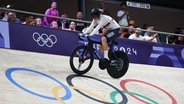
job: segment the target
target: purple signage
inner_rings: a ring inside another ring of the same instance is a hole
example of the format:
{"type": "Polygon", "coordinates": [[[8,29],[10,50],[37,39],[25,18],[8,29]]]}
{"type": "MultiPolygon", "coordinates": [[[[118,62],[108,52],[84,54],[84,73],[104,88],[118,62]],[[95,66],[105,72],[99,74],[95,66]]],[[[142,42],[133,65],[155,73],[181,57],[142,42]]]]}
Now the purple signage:
{"type": "Polygon", "coordinates": [[[10,47],[14,49],[25,50],[30,51],[47,53],[54,54],[70,55],[72,50],[77,46],[78,40],[77,36],[77,32],[64,31],[56,29],[45,28],[41,27],[33,26],[18,24],[10,23],[9,30],[10,28],[10,47]]]}
{"type": "MultiPolygon", "coordinates": [[[[54,29],[41,27],[31,26],[19,24],[9,23],[10,43],[10,48],[30,51],[47,53],[54,54],[60,54],[69,56],[74,48],[78,46],[78,45],[85,44],[86,40],[84,41],[79,41],[78,38],[77,32],[73,32],[69,31],[54,29]]],[[[121,38],[117,39],[118,45],[114,46],[114,50],[119,50],[125,52],[128,56],[131,63],[149,64],[154,65],[168,66],[175,67],[184,67],[184,46],[172,45],[157,43],[150,42],[140,41],[125,39],[119,39],[121,38]]],[[[98,45],[94,45],[94,48],[102,55],[99,49],[98,45]]],[[[100,37],[101,36],[94,36],[93,38],[99,41],[100,37]]]]}
{"type": "Polygon", "coordinates": [[[4,38],[1,34],[0,32],[0,48],[4,48],[5,47],[4,42],[4,38]]]}
{"type": "MultiPolygon", "coordinates": [[[[158,43],[149,42],[133,40],[126,39],[122,39],[118,38],[116,41],[118,42],[118,45],[116,46],[114,46],[114,50],[119,50],[125,52],[128,56],[131,63],[149,64],[154,65],[168,66],[175,67],[184,67],[184,47],[182,46],[173,45],[169,45],[158,43]]],[[[94,47],[100,54],[100,51],[98,47],[98,45],[94,45],[94,47]]],[[[100,36],[93,36],[93,40],[94,39],[98,40],[100,36]]],[[[83,42],[81,41],[78,43],[83,44],[87,44],[84,42],[88,41],[86,40],[83,42]]]]}
{"type": "Polygon", "coordinates": [[[9,25],[8,27],[9,23],[8,22],[0,21],[0,47],[3,48],[10,48],[9,35],[9,25]]]}
{"type": "Polygon", "coordinates": [[[120,49],[127,53],[131,62],[136,63],[146,64],[157,65],[165,66],[178,67],[184,67],[184,57],[181,56],[184,55],[184,47],[182,46],[173,45],[169,45],[158,43],[148,42],[132,40],[120,40],[118,39],[119,46],[117,47],[120,49]],[[121,48],[122,46],[122,49],[121,48]]]}

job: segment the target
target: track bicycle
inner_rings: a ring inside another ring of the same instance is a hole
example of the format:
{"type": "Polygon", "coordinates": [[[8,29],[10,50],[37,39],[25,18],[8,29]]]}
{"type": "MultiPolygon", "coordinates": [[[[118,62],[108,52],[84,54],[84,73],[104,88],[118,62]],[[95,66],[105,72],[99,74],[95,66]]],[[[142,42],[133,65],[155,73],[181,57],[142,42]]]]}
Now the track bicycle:
{"type": "MultiPolygon", "coordinates": [[[[127,71],[129,66],[129,62],[127,54],[121,51],[117,51],[113,50],[113,46],[119,44],[114,40],[113,40],[109,43],[108,44],[109,50],[108,52],[109,60],[105,59],[107,58],[102,58],[97,51],[93,46],[93,44],[103,44],[99,41],[94,40],[89,36],[85,38],[87,38],[88,44],[81,45],[75,48],[72,52],[70,58],[70,66],[73,71],[74,72],[79,75],[82,75],[88,72],[91,68],[93,64],[94,60],[94,54],[99,61],[99,68],[102,69],[107,69],[108,74],[113,78],[119,78],[125,75],[127,71]]],[[[78,36],[79,40],[84,41],[84,39],[85,37],[81,37],[80,35],[78,36]]]]}

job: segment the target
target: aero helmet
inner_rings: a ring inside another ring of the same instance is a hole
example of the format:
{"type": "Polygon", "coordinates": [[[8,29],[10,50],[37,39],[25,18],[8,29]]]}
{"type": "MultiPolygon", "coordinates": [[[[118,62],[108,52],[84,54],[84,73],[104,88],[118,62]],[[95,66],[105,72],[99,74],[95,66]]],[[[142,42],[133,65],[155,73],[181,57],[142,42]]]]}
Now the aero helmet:
{"type": "Polygon", "coordinates": [[[99,9],[100,8],[93,8],[91,11],[91,16],[94,18],[99,18],[99,17],[101,13],[99,9]]]}

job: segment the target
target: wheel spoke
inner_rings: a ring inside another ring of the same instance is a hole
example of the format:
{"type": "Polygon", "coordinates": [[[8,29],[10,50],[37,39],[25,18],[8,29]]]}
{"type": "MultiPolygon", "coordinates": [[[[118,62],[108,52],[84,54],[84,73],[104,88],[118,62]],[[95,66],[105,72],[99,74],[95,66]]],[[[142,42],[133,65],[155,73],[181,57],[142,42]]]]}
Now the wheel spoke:
{"type": "Polygon", "coordinates": [[[81,56],[79,52],[77,50],[76,54],[77,54],[80,59],[81,57],[81,56]]]}
{"type": "Polygon", "coordinates": [[[82,64],[82,62],[79,62],[78,69],[79,71],[82,64]]]}

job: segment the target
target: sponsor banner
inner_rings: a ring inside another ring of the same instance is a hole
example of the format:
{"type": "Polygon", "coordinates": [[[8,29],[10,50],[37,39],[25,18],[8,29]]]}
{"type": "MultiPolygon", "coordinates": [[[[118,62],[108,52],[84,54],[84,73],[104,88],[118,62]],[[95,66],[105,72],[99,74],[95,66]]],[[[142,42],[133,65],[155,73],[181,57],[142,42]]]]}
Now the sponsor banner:
{"type": "MultiPolygon", "coordinates": [[[[183,46],[171,45],[162,44],[157,43],[140,41],[125,39],[117,39],[118,45],[113,47],[115,51],[116,50],[119,50],[124,52],[128,55],[129,59],[130,62],[133,63],[147,64],[156,65],[166,66],[177,67],[184,67],[184,48],[183,46]]],[[[100,53],[100,51],[98,45],[94,45],[94,48],[99,51],[97,52],[100,53]]],[[[101,36],[93,36],[93,40],[99,40],[99,37],[101,36]]],[[[78,42],[81,44],[87,44],[87,40],[83,41],[78,42]]],[[[103,57],[103,56],[101,53],[100,55],[103,57]]]]}
{"type": "Polygon", "coordinates": [[[18,24],[10,23],[10,28],[9,26],[10,32],[10,47],[13,49],[25,50],[30,51],[47,53],[54,54],[70,55],[72,50],[78,45],[78,43],[77,32],[73,32],[55,29],[45,28],[41,27],[18,24]]]}
{"type": "Polygon", "coordinates": [[[8,22],[4,22],[0,21],[0,48],[10,48],[9,35],[9,25],[8,27],[9,23],[8,22]]]}

